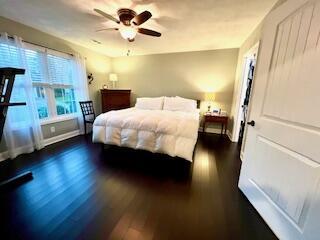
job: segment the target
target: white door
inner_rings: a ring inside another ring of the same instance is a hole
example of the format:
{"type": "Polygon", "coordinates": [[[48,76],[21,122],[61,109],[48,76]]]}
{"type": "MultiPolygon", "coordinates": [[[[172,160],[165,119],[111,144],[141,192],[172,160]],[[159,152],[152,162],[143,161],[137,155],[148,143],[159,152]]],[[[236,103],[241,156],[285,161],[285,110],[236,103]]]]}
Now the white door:
{"type": "Polygon", "coordinates": [[[255,121],[255,126],[249,126],[247,136],[243,162],[239,182],[239,187],[278,237],[282,239],[320,239],[320,80],[320,0],[289,0],[267,16],[263,31],[252,100],[250,119],[255,121]]]}

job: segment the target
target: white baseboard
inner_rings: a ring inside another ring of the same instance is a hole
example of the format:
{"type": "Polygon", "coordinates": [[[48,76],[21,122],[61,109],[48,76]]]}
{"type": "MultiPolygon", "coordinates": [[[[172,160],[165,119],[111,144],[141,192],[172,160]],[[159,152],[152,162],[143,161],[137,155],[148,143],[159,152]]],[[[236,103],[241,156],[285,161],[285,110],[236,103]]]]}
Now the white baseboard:
{"type": "MultiPolygon", "coordinates": [[[[219,128],[213,128],[207,127],[205,130],[206,133],[208,133],[221,134],[221,129],[219,128]]],[[[231,142],[232,140],[232,136],[229,130],[227,128],[227,132],[226,134],[228,137],[231,142]]],[[[201,127],[199,127],[199,132],[203,132],[203,128],[201,127]]]]}
{"type": "Polygon", "coordinates": [[[231,141],[235,143],[238,142],[238,138],[236,138],[235,134],[232,133],[234,132],[229,132],[229,137],[231,141]]]}
{"type": "Polygon", "coordinates": [[[233,142],[232,137],[232,135],[228,129],[227,131],[227,135],[230,141],[233,142]]]}
{"type": "MultiPolygon", "coordinates": [[[[53,137],[52,138],[44,139],[44,146],[47,146],[57,142],[65,140],[76,136],[80,135],[80,130],[77,130],[70,132],[53,137]]],[[[34,151],[34,147],[32,146],[26,145],[28,146],[23,146],[18,148],[15,150],[15,154],[16,156],[19,155],[23,153],[30,153],[34,151]]],[[[9,152],[7,151],[0,153],[0,162],[5,160],[9,158],[9,152]]]]}
{"type": "MultiPolygon", "coordinates": [[[[215,128],[213,128],[207,127],[205,130],[206,133],[210,133],[219,134],[221,133],[221,129],[215,128]]],[[[203,128],[201,127],[199,127],[199,132],[203,132],[203,128]]]]}
{"type": "Polygon", "coordinates": [[[80,130],[76,130],[71,132],[70,132],[56,136],[51,138],[45,139],[44,140],[44,146],[47,146],[67,139],[80,135],[80,130]]]}
{"type": "MultiPolygon", "coordinates": [[[[19,155],[25,153],[30,153],[34,151],[34,146],[32,145],[24,145],[26,146],[22,146],[15,149],[13,157],[14,158],[19,155]]],[[[0,153],[0,162],[5,160],[9,158],[10,157],[9,152],[10,151],[7,151],[0,153]]]]}
{"type": "Polygon", "coordinates": [[[9,158],[9,154],[8,151],[6,151],[1,153],[0,154],[0,162],[5,160],[9,158]]]}
{"type": "Polygon", "coordinates": [[[240,152],[240,160],[243,161],[243,152],[240,152]]]}

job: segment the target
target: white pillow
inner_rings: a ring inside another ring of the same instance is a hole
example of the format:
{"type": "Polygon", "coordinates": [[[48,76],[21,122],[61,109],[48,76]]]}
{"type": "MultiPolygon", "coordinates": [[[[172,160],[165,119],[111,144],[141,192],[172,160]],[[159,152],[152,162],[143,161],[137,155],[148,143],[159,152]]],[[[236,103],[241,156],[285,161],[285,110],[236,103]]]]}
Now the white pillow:
{"type": "Polygon", "coordinates": [[[195,100],[183,98],[177,96],[175,97],[164,97],[164,101],[163,110],[178,111],[189,112],[193,112],[197,110],[197,103],[195,100]]]}
{"type": "Polygon", "coordinates": [[[183,98],[179,96],[177,96],[175,97],[181,99],[181,101],[189,102],[187,103],[191,105],[190,106],[192,110],[193,112],[193,110],[197,110],[197,100],[191,99],[183,98]]]}
{"type": "Polygon", "coordinates": [[[139,109],[154,110],[162,110],[163,106],[163,97],[149,98],[143,97],[145,98],[137,98],[136,102],[135,107],[139,109]]]}

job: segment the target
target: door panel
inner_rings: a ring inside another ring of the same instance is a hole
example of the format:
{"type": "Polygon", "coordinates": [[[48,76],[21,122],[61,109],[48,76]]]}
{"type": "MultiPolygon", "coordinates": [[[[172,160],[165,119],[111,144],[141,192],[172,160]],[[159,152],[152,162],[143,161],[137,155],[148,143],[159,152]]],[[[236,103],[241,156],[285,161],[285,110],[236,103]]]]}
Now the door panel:
{"type": "Polygon", "coordinates": [[[310,3],[303,7],[279,24],[276,32],[275,49],[272,56],[270,72],[267,83],[267,89],[263,110],[263,115],[308,125],[316,127],[320,127],[320,116],[316,115],[312,118],[309,117],[314,114],[314,108],[305,106],[311,106],[315,104],[320,104],[320,95],[318,94],[320,87],[320,81],[317,81],[320,72],[320,68],[313,67],[312,63],[320,60],[319,34],[320,30],[320,4],[310,3]]]}
{"type": "Polygon", "coordinates": [[[286,239],[317,239],[320,235],[320,222],[315,215],[320,213],[319,195],[320,171],[320,93],[320,0],[289,0],[267,16],[264,26],[260,54],[257,66],[257,73],[253,93],[250,120],[256,120],[256,127],[248,127],[248,133],[239,183],[240,188],[279,238],[286,239]]]}
{"type": "Polygon", "coordinates": [[[257,153],[261,154],[261,157],[257,158],[255,171],[253,172],[251,180],[255,182],[266,195],[289,217],[290,217],[301,229],[304,223],[303,215],[307,214],[309,206],[309,195],[313,192],[317,182],[317,176],[319,164],[308,158],[289,149],[258,135],[256,141],[257,153]],[[302,173],[304,177],[302,182],[300,178],[296,178],[302,173]],[[268,172],[269,174],[262,175],[261,172],[268,172]],[[272,168],[275,166],[277,167],[276,171],[272,168]]]}

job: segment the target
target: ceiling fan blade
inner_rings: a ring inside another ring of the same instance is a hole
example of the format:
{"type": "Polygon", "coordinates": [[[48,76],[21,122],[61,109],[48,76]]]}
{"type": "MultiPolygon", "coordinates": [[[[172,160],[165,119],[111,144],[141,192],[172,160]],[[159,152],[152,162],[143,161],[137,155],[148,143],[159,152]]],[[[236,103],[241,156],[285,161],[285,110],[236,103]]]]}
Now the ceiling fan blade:
{"type": "Polygon", "coordinates": [[[118,31],[120,29],[118,28],[104,28],[106,29],[102,29],[96,30],[96,32],[107,31],[114,30],[118,31]]]}
{"type": "Polygon", "coordinates": [[[156,37],[160,37],[161,35],[161,33],[148,29],[142,28],[138,28],[138,32],[142,34],[143,34],[156,37]]]}
{"type": "Polygon", "coordinates": [[[140,25],[147,21],[147,20],[151,18],[152,14],[148,11],[145,11],[143,12],[138,15],[134,17],[133,22],[136,25],[140,25]]]}
{"type": "Polygon", "coordinates": [[[113,21],[119,24],[120,22],[121,21],[112,16],[98,9],[95,9],[93,10],[106,18],[108,18],[108,19],[113,21]]]}

